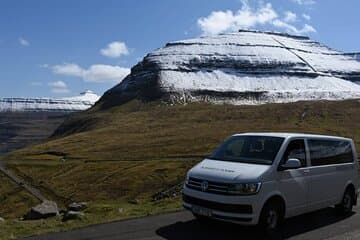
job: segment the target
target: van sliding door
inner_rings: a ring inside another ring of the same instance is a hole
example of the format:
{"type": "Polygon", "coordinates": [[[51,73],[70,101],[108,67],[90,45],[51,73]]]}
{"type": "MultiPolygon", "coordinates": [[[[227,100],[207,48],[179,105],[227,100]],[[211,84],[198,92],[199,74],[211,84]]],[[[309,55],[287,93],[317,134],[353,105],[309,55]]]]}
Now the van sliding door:
{"type": "Polygon", "coordinates": [[[353,167],[351,163],[353,162],[351,143],[348,141],[343,140],[315,139],[309,139],[308,142],[311,162],[310,173],[311,178],[309,188],[309,204],[310,210],[313,210],[339,203],[344,192],[347,179],[347,176],[353,167]]]}

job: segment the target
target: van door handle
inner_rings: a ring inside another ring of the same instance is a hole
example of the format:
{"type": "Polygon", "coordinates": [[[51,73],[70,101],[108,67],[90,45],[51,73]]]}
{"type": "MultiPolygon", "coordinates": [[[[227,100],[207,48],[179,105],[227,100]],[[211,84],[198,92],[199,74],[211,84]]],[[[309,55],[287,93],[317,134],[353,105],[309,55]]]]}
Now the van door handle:
{"type": "Polygon", "coordinates": [[[310,173],[310,170],[309,169],[305,169],[304,171],[303,169],[304,174],[306,174],[310,173]]]}

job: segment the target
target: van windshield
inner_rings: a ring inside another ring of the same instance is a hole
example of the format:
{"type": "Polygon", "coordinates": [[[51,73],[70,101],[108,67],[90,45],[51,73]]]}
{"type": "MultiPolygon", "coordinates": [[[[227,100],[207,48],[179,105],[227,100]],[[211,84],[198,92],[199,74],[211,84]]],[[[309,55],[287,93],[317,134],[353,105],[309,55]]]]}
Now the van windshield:
{"type": "Polygon", "coordinates": [[[271,165],[273,162],[281,146],[285,139],[280,137],[260,136],[233,136],[229,138],[222,144],[210,155],[209,159],[224,161],[242,162],[247,163],[260,164],[264,164],[271,165]]]}

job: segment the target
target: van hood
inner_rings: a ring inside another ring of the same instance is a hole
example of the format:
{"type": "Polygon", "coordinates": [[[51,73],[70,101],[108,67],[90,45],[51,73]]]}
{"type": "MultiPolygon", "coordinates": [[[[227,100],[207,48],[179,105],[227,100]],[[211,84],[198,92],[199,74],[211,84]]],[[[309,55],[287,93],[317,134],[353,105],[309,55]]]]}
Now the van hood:
{"type": "Polygon", "coordinates": [[[239,182],[237,183],[246,182],[254,182],[259,181],[262,176],[266,171],[270,169],[271,165],[252,164],[246,163],[232,162],[206,159],[191,169],[189,173],[189,177],[191,177],[209,180],[224,182],[239,182]]]}

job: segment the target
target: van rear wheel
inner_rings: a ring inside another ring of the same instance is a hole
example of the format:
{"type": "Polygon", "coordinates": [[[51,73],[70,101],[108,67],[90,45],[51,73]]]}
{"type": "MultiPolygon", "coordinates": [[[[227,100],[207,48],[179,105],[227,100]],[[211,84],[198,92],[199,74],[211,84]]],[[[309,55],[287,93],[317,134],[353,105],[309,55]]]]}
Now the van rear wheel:
{"type": "Polygon", "coordinates": [[[341,214],[342,215],[349,215],[352,211],[354,203],[353,204],[354,194],[353,192],[349,187],[345,192],[341,203],[335,206],[337,213],[341,214]]]}

